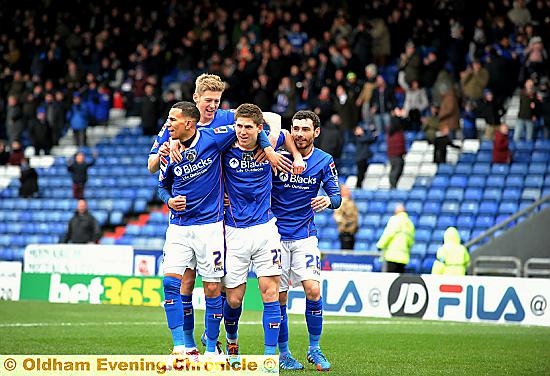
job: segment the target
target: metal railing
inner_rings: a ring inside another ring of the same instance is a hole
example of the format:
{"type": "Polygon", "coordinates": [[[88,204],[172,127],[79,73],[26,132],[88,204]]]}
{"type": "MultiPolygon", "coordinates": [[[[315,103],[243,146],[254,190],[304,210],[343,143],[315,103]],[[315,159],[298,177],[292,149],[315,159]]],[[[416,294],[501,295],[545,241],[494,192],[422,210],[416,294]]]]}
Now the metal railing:
{"type": "Polygon", "coordinates": [[[525,263],[523,269],[523,276],[527,278],[533,277],[536,278],[550,278],[550,258],[529,258],[525,263]]]}
{"type": "Polygon", "coordinates": [[[518,257],[508,256],[479,256],[474,261],[472,267],[472,275],[493,276],[504,276],[521,277],[522,270],[521,265],[521,261],[518,257]]]}
{"type": "Polygon", "coordinates": [[[467,249],[487,238],[494,239],[494,234],[498,231],[505,227],[512,222],[521,217],[533,211],[540,206],[546,202],[550,201],[550,195],[546,195],[548,196],[543,197],[536,201],[532,204],[509,217],[505,220],[495,225],[489,229],[473,239],[464,244],[467,249]]]}

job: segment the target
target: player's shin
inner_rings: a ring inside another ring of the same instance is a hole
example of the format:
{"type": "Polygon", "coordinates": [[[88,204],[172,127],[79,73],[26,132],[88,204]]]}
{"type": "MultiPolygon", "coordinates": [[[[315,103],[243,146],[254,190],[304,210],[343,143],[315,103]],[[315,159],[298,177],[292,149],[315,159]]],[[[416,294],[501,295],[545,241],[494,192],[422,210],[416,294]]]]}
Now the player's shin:
{"type": "Polygon", "coordinates": [[[220,325],[223,314],[222,313],[223,309],[221,296],[218,296],[214,298],[205,297],[206,307],[206,336],[207,334],[206,352],[210,353],[214,353],[216,348],[217,341],[219,336],[220,329],[220,325]]]}
{"type": "Polygon", "coordinates": [[[264,332],[264,355],[272,355],[276,354],[277,344],[280,330],[281,318],[281,314],[280,305],[278,301],[272,302],[264,302],[264,308],[262,320],[263,324],[264,332]]]}
{"type": "Polygon", "coordinates": [[[237,308],[233,308],[229,305],[227,300],[225,300],[223,308],[224,324],[228,343],[231,344],[237,343],[238,333],[238,324],[242,311],[242,304],[237,308]]]}
{"type": "Polygon", "coordinates": [[[312,348],[319,347],[319,343],[321,335],[323,323],[322,308],[323,310],[322,297],[316,301],[306,299],[306,310],[305,315],[307,327],[309,335],[309,347],[312,348]]]}
{"type": "Polygon", "coordinates": [[[192,301],[192,294],[188,295],[181,295],[182,302],[184,315],[183,322],[183,328],[185,347],[189,349],[190,348],[196,348],[196,343],[194,337],[194,311],[192,301]]]}
{"type": "Polygon", "coordinates": [[[163,285],[165,298],[164,305],[168,326],[171,331],[173,340],[174,348],[173,352],[183,352],[185,343],[184,342],[184,334],[183,330],[184,318],[180,293],[181,280],[175,277],[169,276],[165,276],[163,280],[163,285]]]}
{"type": "Polygon", "coordinates": [[[278,338],[278,342],[279,352],[281,356],[289,352],[288,341],[289,334],[288,329],[288,321],[287,308],[286,304],[284,305],[280,305],[281,315],[281,322],[279,334],[278,338]]]}

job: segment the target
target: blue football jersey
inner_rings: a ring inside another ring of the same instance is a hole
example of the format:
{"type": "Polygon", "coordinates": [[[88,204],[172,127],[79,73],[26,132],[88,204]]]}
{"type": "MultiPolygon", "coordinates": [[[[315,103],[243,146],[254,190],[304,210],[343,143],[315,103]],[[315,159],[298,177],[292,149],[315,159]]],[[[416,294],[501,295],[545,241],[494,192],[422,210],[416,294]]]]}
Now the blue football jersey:
{"type": "Polygon", "coordinates": [[[317,231],[314,222],[314,212],[311,206],[311,200],[317,196],[321,185],[329,197],[340,195],[337,172],[334,161],[331,155],[317,148],[313,148],[309,156],[305,157],[306,169],[300,176],[284,172],[278,172],[273,178],[271,209],[277,219],[277,226],[282,240],[298,240],[317,235],[317,231]]]}
{"type": "Polygon", "coordinates": [[[195,139],[189,148],[184,151],[182,162],[171,162],[169,157],[161,156],[161,171],[159,175],[159,188],[169,189],[172,197],[180,195],[186,196],[186,208],[182,211],[175,211],[171,209],[170,223],[180,225],[191,225],[213,223],[223,220],[223,198],[224,190],[222,176],[221,160],[222,152],[231,146],[236,141],[236,135],[233,126],[221,126],[214,129],[206,128],[199,128],[195,139]]]}
{"type": "MultiPolygon", "coordinates": [[[[261,163],[257,163],[254,159],[254,155],[258,148],[251,150],[244,150],[236,144],[223,155],[223,171],[225,188],[229,198],[230,204],[225,211],[225,224],[232,227],[242,228],[262,224],[268,222],[273,216],[270,209],[272,177],[271,167],[268,161],[261,163]]],[[[278,139],[276,148],[280,147],[284,142],[286,136],[281,132],[278,139]]]]}
{"type": "MultiPolygon", "coordinates": [[[[234,124],[234,110],[226,110],[218,109],[215,114],[213,120],[209,123],[204,125],[199,123],[197,124],[197,128],[203,127],[214,128],[221,126],[231,125],[234,124]]],[[[168,141],[170,137],[169,132],[167,128],[167,121],[166,121],[156,137],[151,149],[149,155],[157,154],[160,147],[164,142],[168,141]]]]}

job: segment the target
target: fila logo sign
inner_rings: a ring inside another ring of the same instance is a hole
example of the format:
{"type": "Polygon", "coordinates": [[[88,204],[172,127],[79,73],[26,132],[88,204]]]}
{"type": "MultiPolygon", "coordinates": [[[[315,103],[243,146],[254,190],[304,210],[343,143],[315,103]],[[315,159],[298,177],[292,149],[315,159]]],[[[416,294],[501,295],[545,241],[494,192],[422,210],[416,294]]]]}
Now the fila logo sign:
{"type": "MultiPolygon", "coordinates": [[[[339,312],[343,311],[353,313],[358,313],[362,311],[363,305],[360,295],[355,284],[351,279],[350,279],[342,292],[336,291],[336,287],[332,287],[329,291],[329,281],[325,279],[322,282],[323,310],[326,312],[339,312]]],[[[290,290],[288,293],[288,301],[287,303],[288,309],[291,309],[295,299],[305,299],[305,294],[303,290],[290,290]]]]}
{"type": "Polygon", "coordinates": [[[476,291],[472,285],[467,285],[464,293],[464,289],[462,285],[458,285],[444,284],[439,286],[439,291],[445,295],[439,298],[438,309],[438,317],[444,317],[446,307],[461,306],[460,310],[464,313],[465,318],[470,319],[474,317],[484,320],[499,321],[503,316],[506,321],[522,322],[525,317],[525,311],[517,294],[513,287],[508,287],[500,299],[498,305],[494,311],[486,309],[485,299],[485,286],[479,285],[476,291]],[[474,309],[474,302],[477,303],[474,309]]]}

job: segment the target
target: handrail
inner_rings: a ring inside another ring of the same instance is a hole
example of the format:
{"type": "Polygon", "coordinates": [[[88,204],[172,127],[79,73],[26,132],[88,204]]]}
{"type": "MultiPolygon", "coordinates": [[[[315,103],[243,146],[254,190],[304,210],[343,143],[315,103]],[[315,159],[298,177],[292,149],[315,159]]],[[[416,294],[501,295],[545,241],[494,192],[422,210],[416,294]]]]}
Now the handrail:
{"type": "Polygon", "coordinates": [[[521,261],[519,258],[512,256],[479,256],[474,261],[472,268],[472,274],[477,275],[508,276],[521,277],[521,261]],[[482,266],[485,264],[490,264],[486,266],[482,266]]]}
{"type": "Polygon", "coordinates": [[[509,217],[502,222],[495,225],[486,231],[464,244],[465,247],[468,248],[478,243],[485,238],[489,237],[493,238],[492,235],[499,230],[518,218],[532,211],[539,206],[548,201],[550,201],[550,195],[546,195],[548,196],[543,197],[536,201],[532,204],[509,217]]]}
{"type": "Polygon", "coordinates": [[[546,278],[550,278],[550,258],[530,258],[525,262],[523,270],[523,276],[527,278],[531,277],[546,278]],[[537,266],[539,267],[532,267],[537,266]]]}

